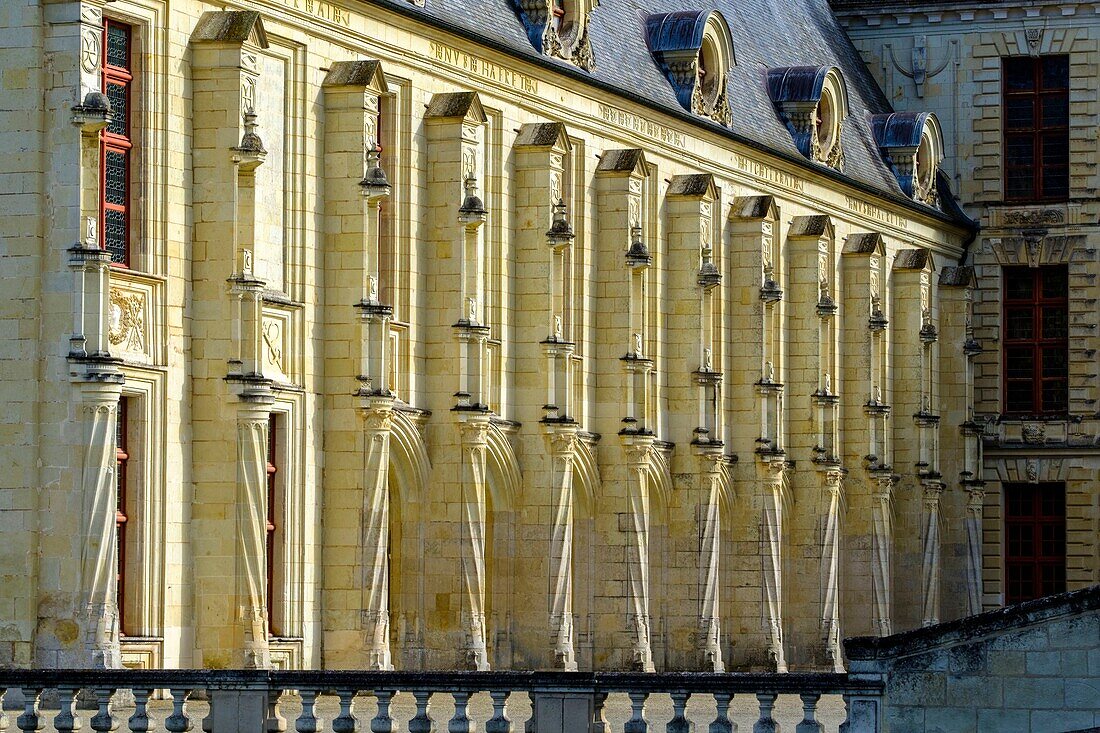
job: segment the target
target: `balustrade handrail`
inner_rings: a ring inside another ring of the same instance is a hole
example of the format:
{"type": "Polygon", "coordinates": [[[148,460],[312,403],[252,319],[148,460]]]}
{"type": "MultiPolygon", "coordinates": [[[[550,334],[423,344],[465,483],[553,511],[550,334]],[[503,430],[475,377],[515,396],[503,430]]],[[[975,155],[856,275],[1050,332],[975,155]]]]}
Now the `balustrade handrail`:
{"type": "Polygon", "coordinates": [[[678,691],[696,693],[730,692],[735,693],[771,692],[779,694],[806,693],[849,695],[881,694],[885,681],[878,676],[806,672],[778,673],[714,673],[692,672],[653,673],[615,672],[504,671],[402,671],[194,669],[40,669],[0,668],[0,689],[7,687],[45,688],[74,687],[129,689],[140,688],[169,688],[267,690],[299,689],[416,690],[441,692],[499,690],[524,691],[577,691],[601,693],[678,691]]]}

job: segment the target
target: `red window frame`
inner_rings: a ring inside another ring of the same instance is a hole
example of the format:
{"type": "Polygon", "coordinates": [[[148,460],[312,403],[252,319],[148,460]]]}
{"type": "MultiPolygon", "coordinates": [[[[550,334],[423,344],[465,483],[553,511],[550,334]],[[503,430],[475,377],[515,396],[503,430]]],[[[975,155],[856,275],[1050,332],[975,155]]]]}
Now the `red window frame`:
{"type": "Polygon", "coordinates": [[[1004,484],[1005,601],[1008,605],[1066,591],[1066,541],[1065,486],[1060,483],[1039,483],[1035,484],[1004,484]]]}
{"type": "Polygon", "coordinates": [[[1064,55],[1050,55],[1038,57],[1007,57],[1002,60],[1004,193],[1004,201],[1016,203],[1066,201],[1069,197],[1069,57],[1064,55]]]}
{"type": "Polygon", "coordinates": [[[116,429],[116,532],[117,554],[116,581],[116,603],[118,614],[120,633],[125,634],[126,604],[126,595],[127,537],[130,521],[127,511],[128,503],[128,462],[130,458],[128,444],[129,427],[127,399],[123,398],[118,402],[116,429]]]}
{"type": "Polygon", "coordinates": [[[276,545],[276,535],[278,528],[276,521],[277,478],[278,468],[277,435],[277,415],[269,414],[266,474],[266,492],[267,504],[265,553],[268,629],[269,636],[275,636],[274,607],[276,545]]]}
{"type": "Polygon", "coordinates": [[[131,26],[105,17],[103,31],[102,91],[111,98],[115,118],[100,134],[100,247],[110,251],[112,266],[129,267],[131,258],[130,225],[131,205],[131,167],[133,148],[131,122],[131,109],[133,77],[133,35],[131,26]],[[111,200],[108,184],[108,156],[121,156],[123,168],[122,181],[123,191],[122,202],[111,200]],[[121,215],[123,228],[121,242],[117,242],[108,236],[108,211],[121,215]],[[114,59],[123,63],[113,63],[108,45],[115,36],[124,38],[123,59],[114,59]]]}
{"type": "Polygon", "coordinates": [[[1035,268],[1016,266],[1003,268],[1003,315],[1002,362],[1004,414],[1010,416],[1060,416],[1068,413],[1068,371],[1069,353],[1068,268],[1062,264],[1035,268]]]}

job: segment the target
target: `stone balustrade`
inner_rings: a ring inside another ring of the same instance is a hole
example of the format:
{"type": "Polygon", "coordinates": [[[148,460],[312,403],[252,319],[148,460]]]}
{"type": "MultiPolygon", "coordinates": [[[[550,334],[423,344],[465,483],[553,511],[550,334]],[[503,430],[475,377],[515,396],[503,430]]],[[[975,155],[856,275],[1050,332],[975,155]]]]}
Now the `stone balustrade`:
{"type": "Polygon", "coordinates": [[[469,713],[471,695],[487,692],[492,701],[493,716],[479,723],[486,733],[511,733],[516,727],[508,716],[509,696],[524,692],[530,697],[532,714],[525,733],[609,733],[612,729],[603,711],[609,694],[626,693],[632,710],[623,733],[649,733],[662,727],[645,719],[645,705],[650,695],[670,696],[674,714],[664,727],[668,733],[706,730],[712,733],[732,733],[738,729],[729,712],[734,695],[752,695],[760,712],[752,733],[772,733],[780,729],[772,714],[778,695],[799,695],[804,713],[795,733],[814,733],[825,730],[814,711],[822,695],[843,695],[847,716],[840,728],[843,733],[876,733],[882,729],[884,680],[880,676],[827,673],[794,673],[790,674],[501,672],[397,672],[216,670],[28,670],[0,669],[0,691],[7,691],[8,705],[22,698],[22,713],[0,711],[0,731],[36,732],[51,725],[55,731],[191,731],[198,722],[206,733],[253,733],[295,730],[299,733],[351,733],[368,729],[374,733],[390,733],[401,729],[391,714],[391,703],[398,692],[412,693],[417,710],[407,725],[409,733],[473,733],[479,726],[469,713]],[[452,697],[454,713],[447,721],[433,719],[430,712],[433,695],[452,697]],[[298,692],[301,712],[288,722],[279,712],[280,701],[288,690],[298,692]],[[687,703],[690,697],[703,697],[712,711],[705,720],[688,720],[687,703]],[[172,704],[160,728],[147,709],[157,692],[172,704]],[[354,709],[357,695],[372,694],[377,702],[374,718],[354,709]],[[325,722],[317,712],[322,697],[338,700],[338,714],[325,722]],[[118,694],[133,697],[133,708],[111,704],[118,694]],[[198,707],[210,712],[200,721],[198,707]],[[40,702],[49,697],[50,711],[40,702]]]}

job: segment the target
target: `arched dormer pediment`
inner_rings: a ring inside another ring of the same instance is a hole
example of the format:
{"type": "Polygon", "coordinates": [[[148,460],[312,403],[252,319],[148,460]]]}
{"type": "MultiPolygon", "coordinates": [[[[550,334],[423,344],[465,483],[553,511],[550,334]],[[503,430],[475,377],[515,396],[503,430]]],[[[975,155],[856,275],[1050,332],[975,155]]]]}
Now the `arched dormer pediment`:
{"type": "Polygon", "coordinates": [[[587,71],[595,69],[594,57],[589,39],[588,28],[591,13],[598,4],[598,0],[512,0],[513,6],[533,47],[540,53],[569,62],[587,71]]]}
{"type": "Polygon", "coordinates": [[[734,50],[728,24],[718,11],[680,11],[650,15],[646,19],[647,44],[656,62],[669,81],[680,104],[687,110],[728,126],[732,120],[727,92],[729,74],[735,63],[734,50]]]}
{"type": "Polygon", "coordinates": [[[843,152],[841,140],[842,127],[849,110],[848,96],[843,77],[837,67],[817,66],[798,66],[768,69],[767,84],[769,94],[781,119],[788,128],[799,151],[809,159],[839,170],[843,165],[843,152]]]}
{"type": "Polygon", "coordinates": [[[940,124],[933,113],[922,112],[918,113],[892,113],[871,116],[871,125],[873,134],[885,161],[890,167],[903,191],[916,201],[932,206],[938,206],[937,176],[943,157],[944,144],[940,124]]]}

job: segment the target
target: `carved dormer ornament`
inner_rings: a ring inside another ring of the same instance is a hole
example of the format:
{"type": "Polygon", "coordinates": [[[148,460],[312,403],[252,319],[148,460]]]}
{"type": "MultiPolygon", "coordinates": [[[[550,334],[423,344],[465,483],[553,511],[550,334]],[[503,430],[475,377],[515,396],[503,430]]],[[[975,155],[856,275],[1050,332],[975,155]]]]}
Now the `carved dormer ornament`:
{"type": "Polygon", "coordinates": [[[692,113],[707,117],[725,126],[730,125],[732,116],[727,92],[730,69],[735,65],[734,51],[728,25],[719,12],[693,11],[652,14],[646,20],[647,41],[650,51],[672,86],[681,105],[692,113]]]}
{"type": "Polygon", "coordinates": [[[889,165],[904,193],[919,202],[935,207],[940,203],[936,184],[937,174],[943,158],[944,145],[940,125],[935,115],[930,113],[891,113],[873,116],[871,120],[872,130],[885,162],[889,165]]]}
{"type": "Polygon", "coordinates": [[[769,69],[767,75],[768,91],[782,121],[786,124],[799,151],[809,159],[838,170],[842,170],[844,159],[841,137],[844,122],[848,113],[847,91],[840,71],[834,67],[801,66],[769,69]]]}
{"type": "Polygon", "coordinates": [[[566,61],[586,71],[591,71],[596,67],[589,37],[588,28],[591,12],[599,5],[598,0],[513,0],[514,7],[532,44],[540,53],[566,61]]]}

